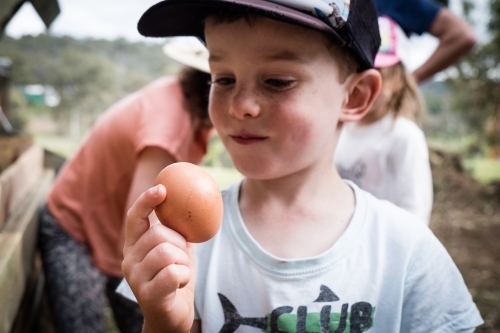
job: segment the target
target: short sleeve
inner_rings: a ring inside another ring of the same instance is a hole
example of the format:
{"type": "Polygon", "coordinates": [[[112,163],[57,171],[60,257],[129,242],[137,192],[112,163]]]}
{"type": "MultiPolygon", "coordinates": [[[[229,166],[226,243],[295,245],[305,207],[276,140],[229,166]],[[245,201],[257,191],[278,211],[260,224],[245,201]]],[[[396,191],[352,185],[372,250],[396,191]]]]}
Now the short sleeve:
{"type": "Polygon", "coordinates": [[[186,147],[189,147],[193,140],[191,126],[190,116],[188,112],[185,108],[183,95],[177,80],[173,78],[162,78],[149,85],[141,91],[141,96],[139,102],[140,111],[134,137],[134,142],[136,154],[139,154],[145,147],[158,147],[170,153],[175,159],[179,161],[187,159],[186,147]]]}
{"type": "Polygon", "coordinates": [[[442,8],[441,5],[431,0],[375,0],[379,16],[388,16],[397,22],[408,35],[413,34],[411,33],[421,34],[428,31],[438,12],[442,8]]]}
{"type": "Polygon", "coordinates": [[[440,333],[473,332],[475,328],[484,323],[459,271],[444,247],[429,230],[429,237],[420,250],[410,268],[405,283],[405,287],[402,320],[400,332],[413,333],[440,333]]]}

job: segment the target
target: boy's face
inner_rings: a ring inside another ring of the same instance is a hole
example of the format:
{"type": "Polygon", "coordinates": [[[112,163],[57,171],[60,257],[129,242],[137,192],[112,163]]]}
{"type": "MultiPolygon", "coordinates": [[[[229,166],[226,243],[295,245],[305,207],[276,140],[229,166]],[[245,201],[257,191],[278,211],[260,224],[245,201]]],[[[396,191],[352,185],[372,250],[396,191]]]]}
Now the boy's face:
{"type": "Polygon", "coordinates": [[[215,23],[212,17],[207,20],[205,27],[207,46],[210,52],[210,65],[213,83],[211,91],[209,111],[213,123],[239,171],[249,178],[258,179],[273,179],[289,175],[321,164],[331,166],[337,138],[339,116],[347,96],[345,83],[339,82],[339,69],[320,32],[260,17],[250,23],[243,19],[230,23],[215,23]]]}

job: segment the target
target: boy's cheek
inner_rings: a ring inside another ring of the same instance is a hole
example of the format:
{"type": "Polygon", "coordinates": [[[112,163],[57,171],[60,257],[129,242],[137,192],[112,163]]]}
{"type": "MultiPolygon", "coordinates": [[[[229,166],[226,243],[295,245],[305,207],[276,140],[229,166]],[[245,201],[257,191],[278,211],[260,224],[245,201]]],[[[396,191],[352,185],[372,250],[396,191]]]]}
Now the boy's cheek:
{"type": "Polygon", "coordinates": [[[209,106],[209,116],[215,129],[221,134],[226,133],[228,129],[234,120],[230,113],[230,104],[227,98],[223,95],[217,94],[217,96],[212,95],[209,106]]]}
{"type": "Polygon", "coordinates": [[[210,107],[209,112],[209,116],[213,126],[219,133],[223,130],[222,121],[220,112],[217,111],[210,107]]]}
{"type": "Polygon", "coordinates": [[[218,99],[212,95],[211,96],[211,97],[209,105],[209,116],[215,129],[219,130],[219,128],[221,121],[221,113],[223,109],[218,101],[218,99]]]}

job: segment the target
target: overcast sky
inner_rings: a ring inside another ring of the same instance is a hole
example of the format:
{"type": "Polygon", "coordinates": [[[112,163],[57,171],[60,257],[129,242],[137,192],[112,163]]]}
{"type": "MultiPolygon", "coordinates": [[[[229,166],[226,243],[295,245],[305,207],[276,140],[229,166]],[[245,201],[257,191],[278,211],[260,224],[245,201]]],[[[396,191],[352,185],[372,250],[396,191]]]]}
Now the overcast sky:
{"type": "MultiPolygon", "coordinates": [[[[50,28],[51,32],[58,35],[67,35],[79,38],[88,37],[110,39],[121,37],[134,41],[147,39],[137,33],[136,26],[141,14],[152,5],[158,2],[157,0],[58,0],[61,10],[61,12],[55,20],[50,28]]],[[[26,34],[37,34],[46,30],[43,23],[32,6],[27,0],[6,28],[6,34],[16,38],[26,34]]]]}
{"type": "MultiPolygon", "coordinates": [[[[90,37],[94,38],[113,39],[121,37],[131,41],[154,41],[155,39],[142,37],[137,31],[136,25],[143,12],[160,0],[58,0],[62,12],[55,20],[50,29],[51,33],[59,35],[67,35],[79,38],[90,37]]],[[[36,35],[45,31],[45,27],[33,8],[30,2],[26,2],[6,28],[6,34],[16,39],[25,34],[36,35]]],[[[409,66],[412,70],[422,64],[433,51],[437,45],[437,41],[429,35],[421,37],[412,37],[412,55],[409,66]]],[[[476,33],[479,38],[484,40],[486,36],[484,22],[479,22],[487,17],[486,6],[487,0],[475,0],[477,8],[474,18],[477,23],[475,27],[476,33]]],[[[450,0],[451,4],[450,9],[460,15],[459,0],[450,0]]]]}

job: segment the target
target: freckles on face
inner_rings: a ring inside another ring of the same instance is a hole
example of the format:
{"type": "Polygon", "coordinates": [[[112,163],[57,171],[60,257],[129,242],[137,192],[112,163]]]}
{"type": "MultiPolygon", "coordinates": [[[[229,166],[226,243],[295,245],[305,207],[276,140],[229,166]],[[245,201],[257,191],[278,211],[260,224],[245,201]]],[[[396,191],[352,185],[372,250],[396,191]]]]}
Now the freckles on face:
{"type": "Polygon", "coordinates": [[[322,158],[331,159],[328,155],[334,146],[333,137],[343,97],[343,86],[338,80],[338,66],[331,57],[321,34],[304,28],[268,19],[260,18],[250,24],[243,19],[228,23],[216,23],[209,18],[204,29],[210,56],[210,63],[213,83],[210,95],[209,113],[214,126],[218,131],[237,168],[245,175],[263,178],[279,177],[296,171],[322,158]],[[256,143],[242,145],[231,138],[235,132],[264,138],[256,143]]]}

